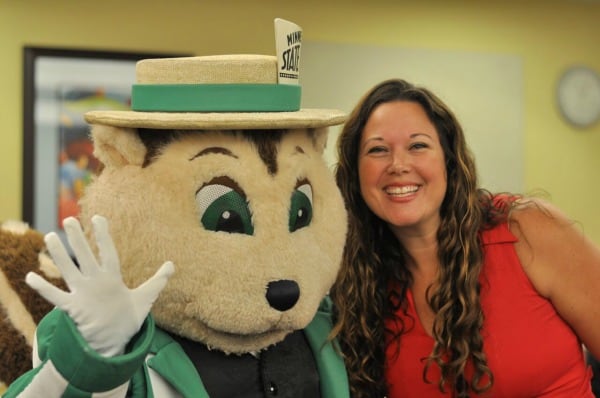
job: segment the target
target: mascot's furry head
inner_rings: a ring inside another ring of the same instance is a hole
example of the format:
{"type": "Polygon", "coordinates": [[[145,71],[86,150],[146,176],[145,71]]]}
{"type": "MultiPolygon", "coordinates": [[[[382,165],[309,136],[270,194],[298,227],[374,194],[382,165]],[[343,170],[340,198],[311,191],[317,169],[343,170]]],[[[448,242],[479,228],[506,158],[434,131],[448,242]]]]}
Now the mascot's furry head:
{"type": "Polygon", "coordinates": [[[7,385],[32,366],[31,351],[35,327],[52,306],[25,283],[25,275],[31,271],[36,272],[58,286],[65,287],[58,270],[46,252],[43,236],[37,231],[32,229],[25,223],[18,221],[6,221],[0,225],[0,394],[5,390],[7,385]]]}
{"type": "Polygon", "coordinates": [[[131,286],[136,286],[151,276],[162,262],[172,260],[177,270],[154,305],[152,312],[158,325],[172,333],[226,353],[258,352],[281,341],[291,332],[302,329],[312,320],[337,275],[346,234],[346,212],[333,177],[322,157],[328,126],[342,123],[346,116],[338,110],[300,109],[300,87],[296,84],[281,84],[278,75],[293,80],[298,60],[293,54],[295,35],[280,57],[256,55],[232,55],[143,60],[136,66],[137,82],[132,91],[132,111],[94,111],[86,114],[86,119],[92,126],[95,154],[104,165],[102,172],[88,188],[81,202],[81,220],[88,232],[92,229],[86,224],[95,213],[106,217],[121,260],[124,279],[131,286]]]}

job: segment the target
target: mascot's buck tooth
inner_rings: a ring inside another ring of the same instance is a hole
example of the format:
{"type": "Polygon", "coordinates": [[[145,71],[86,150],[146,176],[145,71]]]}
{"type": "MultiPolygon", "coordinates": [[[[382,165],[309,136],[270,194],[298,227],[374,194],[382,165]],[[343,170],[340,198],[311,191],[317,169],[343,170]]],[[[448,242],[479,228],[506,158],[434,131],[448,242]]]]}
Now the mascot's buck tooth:
{"type": "MultiPolygon", "coordinates": [[[[38,358],[34,371],[25,374],[9,387],[6,397],[79,397],[83,396],[122,397],[306,397],[341,398],[349,396],[346,372],[341,358],[327,337],[332,328],[327,293],[337,274],[346,234],[346,214],[341,196],[322,156],[327,136],[327,127],[342,123],[346,115],[338,110],[300,109],[300,86],[278,83],[278,57],[255,55],[226,55],[138,61],[132,96],[132,111],[93,111],[85,115],[92,128],[95,153],[104,166],[99,176],[86,188],[80,216],[87,240],[75,219],[65,219],[65,230],[81,268],[76,268],[55,234],[48,234],[46,243],[72,293],[68,294],[29,274],[26,281],[59,308],[44,318],[37,329],[38,358]]],[[[289,23],[293,37],[301,37],[299,27],[289,23]]],[[[286,71],[285,80],[298,79],[286,71]]]]}

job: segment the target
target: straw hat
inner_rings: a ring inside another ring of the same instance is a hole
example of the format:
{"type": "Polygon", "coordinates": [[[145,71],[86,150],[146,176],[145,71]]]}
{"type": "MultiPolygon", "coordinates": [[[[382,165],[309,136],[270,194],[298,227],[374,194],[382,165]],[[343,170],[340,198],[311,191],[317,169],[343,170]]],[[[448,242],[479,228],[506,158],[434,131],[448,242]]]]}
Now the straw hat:
{"type": "Polygon", "coordinates": [[[122,127],[165,129],[277,129],[325,127],[344,123],[345,113],[339,110],[327,109],[300,109],[301,86],[292,84],[278,84],[278,73],[277,58],[273,56],[245,54],[151,59],[141,60],[136,65],[136,84],[132,85],[132,111],[93,111],[85,113],[85,119],[88,123],[122,127]]]}

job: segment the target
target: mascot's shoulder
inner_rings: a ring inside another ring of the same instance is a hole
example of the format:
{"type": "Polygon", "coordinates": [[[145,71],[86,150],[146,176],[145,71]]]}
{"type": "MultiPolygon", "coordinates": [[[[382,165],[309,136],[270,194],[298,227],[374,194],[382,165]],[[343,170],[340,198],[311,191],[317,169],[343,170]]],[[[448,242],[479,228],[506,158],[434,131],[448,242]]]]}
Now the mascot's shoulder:
{"type": "Polygon", "coordinates": [[[331,315],[333,311],[333,303],[329,295],[328,295],[324,297],[324,298],[321,302],[319,308],[319,312],[323,312],[322,313],[331,315]]]}

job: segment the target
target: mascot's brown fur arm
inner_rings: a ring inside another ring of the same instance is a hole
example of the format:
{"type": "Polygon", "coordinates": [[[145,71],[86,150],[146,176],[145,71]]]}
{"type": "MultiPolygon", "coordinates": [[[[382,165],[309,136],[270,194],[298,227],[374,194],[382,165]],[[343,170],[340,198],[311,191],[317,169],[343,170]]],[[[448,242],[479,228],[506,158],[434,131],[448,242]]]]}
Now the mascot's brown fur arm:
{"type": "Polygon", "coordinates": [[[37,231],[30,228],[25,223],[18,221],[8,221],[3,223],[0,228],[0,389],[0,393],[21,374],[32,368],[32,347],[35,328],[43,316],[51,310],[52,306],[36,292],[25,283],[25,275],[29,272],[36,272],[58,286],[65,287],[56,267],[46,252],[43,236],[37,231]]]}

